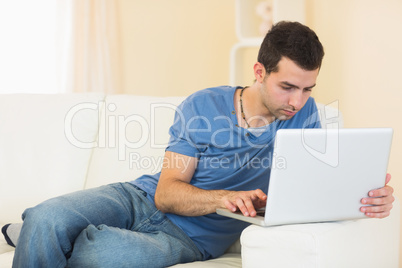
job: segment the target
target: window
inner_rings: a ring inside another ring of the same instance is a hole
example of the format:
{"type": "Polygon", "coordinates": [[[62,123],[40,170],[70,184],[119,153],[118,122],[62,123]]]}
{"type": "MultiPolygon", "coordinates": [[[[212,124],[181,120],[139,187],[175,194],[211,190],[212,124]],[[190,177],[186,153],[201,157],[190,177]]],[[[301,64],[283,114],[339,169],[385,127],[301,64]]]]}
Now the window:
{"type": "Polygon", "coordinates": [[[57,1],[53,0],[0,0],[0,31],[1,35],[0,48],[0,93],[57,93],[61,90],[57,80],[59,80],[56,61],[57,61],[57,17],[57,1]]]}

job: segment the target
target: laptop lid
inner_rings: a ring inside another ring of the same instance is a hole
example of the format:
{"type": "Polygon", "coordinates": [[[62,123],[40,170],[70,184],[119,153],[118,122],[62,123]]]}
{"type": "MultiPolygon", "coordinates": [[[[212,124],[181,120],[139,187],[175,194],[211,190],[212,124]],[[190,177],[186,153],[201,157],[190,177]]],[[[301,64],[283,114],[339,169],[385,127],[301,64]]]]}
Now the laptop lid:
{"type": "Polygon", "coordinates": [[[278,130],[275,141],[274,156],[271,171],[265,217],[265,225],[275,225],[297,223],[330,221],[363,218],[367,216],[360,212],[361,198],[368,196],[368,192],[373,189],[380,188],[384,186],[393,133],[392,128],[356,128],[354,129],[288,129],[278,130]]]}
{"type": "Polygon", "coordinates": [[[265,226],[301,223],[332,221],[362,218],[366,217],[360,210],[362,198],[367,196],[369,191],[384,186],[393,133],[392,128],[363,128],[359,129],[279,129],[276,135],[265,216],[248,217],[244,216],[239,212],[233,213],[226,209],[217,209],[218,214],[265,226]]]}

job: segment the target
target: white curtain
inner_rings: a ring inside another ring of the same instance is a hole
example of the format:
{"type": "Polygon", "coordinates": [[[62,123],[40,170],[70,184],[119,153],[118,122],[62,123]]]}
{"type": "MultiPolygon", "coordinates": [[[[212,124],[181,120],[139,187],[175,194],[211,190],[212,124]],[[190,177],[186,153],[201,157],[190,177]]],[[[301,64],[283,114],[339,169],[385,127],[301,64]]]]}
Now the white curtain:
{"type": "Polygon", "coordinates": [[[120,63],[117,6],[116,0],[58,0],[59,29],[58,40],[59,57],[58,72],[60,76],[58,79],[62,92],[88,92],[121,93],[120,63]]]}

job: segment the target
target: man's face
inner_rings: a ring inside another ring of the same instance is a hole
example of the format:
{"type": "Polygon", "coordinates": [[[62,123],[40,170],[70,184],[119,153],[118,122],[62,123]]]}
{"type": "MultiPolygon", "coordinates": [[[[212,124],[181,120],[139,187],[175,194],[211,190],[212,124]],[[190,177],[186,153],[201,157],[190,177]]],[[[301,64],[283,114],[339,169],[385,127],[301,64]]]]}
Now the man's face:
{"type": "Polygon", "coordinates": [[[307,71],[302,69],[291,60],[284,57],[278,62],[278,72],[272,72],[265,75],[262,81],[260,90],[263,104],[268,111],[269,116],[273,116],[276,119],[287,120],[293,117],[305,104],[311,94],[311,90],[315,85],[319,70],[307,71]]]}

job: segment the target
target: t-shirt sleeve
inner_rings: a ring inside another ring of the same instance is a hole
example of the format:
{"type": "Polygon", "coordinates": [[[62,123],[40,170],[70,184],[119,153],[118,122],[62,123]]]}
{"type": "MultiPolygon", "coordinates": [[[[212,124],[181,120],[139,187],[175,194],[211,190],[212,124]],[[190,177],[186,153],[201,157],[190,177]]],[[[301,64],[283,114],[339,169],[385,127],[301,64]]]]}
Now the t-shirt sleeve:
{"type": "Polygon", "coordinates": [[[205,151],[206,145],[200,144],[198,139],[197,134],[203,131],[203,127],[198,123],[202,121],[202,116],[199,115],[195,107],[193,102],[187,99],[183,103],[178,106],[176,110],[173,124],[169,130],[170,137],[168,145],[165,151],[170,151],[189,156],[198,158],[200,153],[203,151],[205,151]]]}

